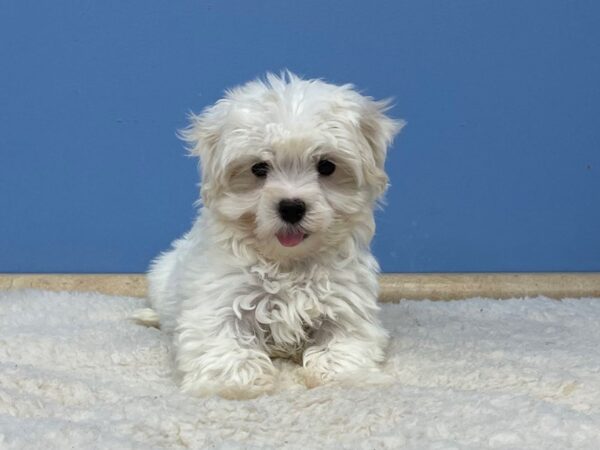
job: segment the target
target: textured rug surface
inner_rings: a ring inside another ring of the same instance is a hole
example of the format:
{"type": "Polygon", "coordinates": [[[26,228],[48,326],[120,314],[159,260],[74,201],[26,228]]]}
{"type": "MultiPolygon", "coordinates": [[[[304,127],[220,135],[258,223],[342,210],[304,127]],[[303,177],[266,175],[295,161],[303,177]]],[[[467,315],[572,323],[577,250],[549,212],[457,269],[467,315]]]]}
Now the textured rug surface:
{"type": "Polygon", "coordinates": [[[172,377],[168,338],[157,330],[136,325],[127,319],[133,310],[145,305],[145,300],[80,293],[54,293],[39,291],[0,292],[0,449],[99,448],[230,448],[234,449],[293,448],[427,449],[536,448],[600,448],[600,298],[556,301],[542,298],[522,300],[473,299],[449,302],[407,301],[383,306],[382,317],[393,338],[385,370],[391,381],[378,386],[325,386],[307,390],[299,381],[299,369],[291,364],[282,364],[281,387],[276,394],[246,401],[188,397],[179,393],[172,377]]]}

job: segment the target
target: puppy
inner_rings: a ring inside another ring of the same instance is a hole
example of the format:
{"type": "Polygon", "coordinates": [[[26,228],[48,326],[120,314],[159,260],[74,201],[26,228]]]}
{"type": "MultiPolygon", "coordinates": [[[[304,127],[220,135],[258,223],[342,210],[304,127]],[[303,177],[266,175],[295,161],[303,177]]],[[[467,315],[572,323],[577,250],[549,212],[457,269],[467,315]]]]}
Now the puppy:
{"type": "Polygon", "coordinates": [[[387,188],[388,179],[384,170],[385,152],[404,123],[385,116],[389,103],[358,94],[351,85],[336,86],[319,80],[304,80],[288,72],[278,76],[268,74],[265,80],[256,80],[228,91],[224,98],[191,119],[191,125],[180,134],[188,143],[191,154],[200,157],[202,206],[198,217],[191,230],[154,261],[148,274],[151,308],[138,312],[137,319],[144,324],[159,326],[173,335],[176,365],[181,378],[181,390],[196,395],[219,394],[226,397],[249,398],[273,390],[276,370],[271,358],[286,357],[302,363],[309,387],[334,380],[349,380],[377,370],[384,357],[387,335],[377,319],[378,265],[369,248],[375,228],[373,209],[387,188]]]}

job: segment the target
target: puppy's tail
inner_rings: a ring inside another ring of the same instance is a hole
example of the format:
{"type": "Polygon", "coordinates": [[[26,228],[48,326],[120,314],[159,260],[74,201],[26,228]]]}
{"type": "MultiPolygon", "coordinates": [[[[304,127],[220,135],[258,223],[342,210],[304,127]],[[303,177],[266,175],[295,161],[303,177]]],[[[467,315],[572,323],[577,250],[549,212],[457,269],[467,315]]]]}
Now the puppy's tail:
{"type": "Polygon", "coordinates": [[[150,308],[143,308],[135,311],[130,318],[132,320],[139,324],[144,326],[151,327],[160,328],[160,322],[158,313],[154,310],[150,308]]]}

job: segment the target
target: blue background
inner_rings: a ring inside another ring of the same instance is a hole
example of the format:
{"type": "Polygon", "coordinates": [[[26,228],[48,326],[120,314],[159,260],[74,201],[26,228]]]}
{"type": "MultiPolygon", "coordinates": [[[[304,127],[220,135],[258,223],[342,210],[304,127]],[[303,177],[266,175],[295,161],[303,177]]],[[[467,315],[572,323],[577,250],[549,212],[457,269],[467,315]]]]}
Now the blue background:
{"type": "Polygon", "coordinates": [[[282,1],[54,1],[4,0],[0,8],[0,272],[144,272],[149,260],[191,225],[197,193],[195,161],[187,157],[174,132],[186,124],[186,114],[218,100],[224,88],[285,67],[308,77],[322,77],[335,83],[352,82],[374,97],[396,97],[393,115],[409,121],[390,153],[388,167],[392,181],[385,211],[378,214],[378,234],[373,245],[385,271],[600,271],[600,1],[326,1],[322,0],[282,1]]]}

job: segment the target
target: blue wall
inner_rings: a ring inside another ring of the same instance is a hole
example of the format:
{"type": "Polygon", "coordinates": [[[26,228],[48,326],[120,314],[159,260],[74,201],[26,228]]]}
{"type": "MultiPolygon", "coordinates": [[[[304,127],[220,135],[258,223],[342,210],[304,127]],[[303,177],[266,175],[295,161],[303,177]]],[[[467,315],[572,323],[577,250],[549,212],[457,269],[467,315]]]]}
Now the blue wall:
{"type": "Polygon", "coordinates": [[[395,96],[398,104],[391,113],[409,122],[390,154],[388,167],[392,180],[387,209],[378,216],[378,235],[373,246],[385,271],[600,271],[600,1],[340,1],[308,0],[296,1],[55,1],[4,0],[0,5],[0,272],[143,272],[151,258],[190,226],[197,189],[195,162],[187,157],[175,134],[190,109],[196,111],[218,99],[223,89],[272,70],[287,68],[309,77],[322,77],[335,83],[352,82],[375,97],[395,96]]]}

